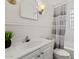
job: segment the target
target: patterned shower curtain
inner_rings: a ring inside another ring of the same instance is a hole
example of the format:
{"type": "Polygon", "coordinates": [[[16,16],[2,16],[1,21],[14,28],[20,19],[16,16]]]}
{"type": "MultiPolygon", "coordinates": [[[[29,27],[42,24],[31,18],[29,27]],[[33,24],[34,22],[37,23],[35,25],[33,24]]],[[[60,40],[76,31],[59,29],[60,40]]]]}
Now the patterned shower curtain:
{"type": "Polygon", "coordinates": [[[52,33],[53,37],[55,40],[55,48],[64,48],[64,40],[65,36],[66,22],[66,5],[64,3],[64,5],[56,7],[55,9],[54,7],[54,14],[53,18],[54,16],[53,22],[53,26],[52,33]]]}

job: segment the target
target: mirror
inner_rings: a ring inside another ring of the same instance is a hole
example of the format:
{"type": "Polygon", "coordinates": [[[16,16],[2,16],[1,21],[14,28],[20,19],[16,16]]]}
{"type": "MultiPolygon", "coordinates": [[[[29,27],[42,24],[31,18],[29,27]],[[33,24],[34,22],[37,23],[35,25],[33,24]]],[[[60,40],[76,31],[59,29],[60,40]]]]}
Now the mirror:
{"type": "Polygon", "coordinates": [[[20,16],[23,18],[32,19],[33,20],[37,20],[38,16],[37,7],[36,9],[37,5],[36,0],[23,0],[21,1],[20,10],[20,16]]]}

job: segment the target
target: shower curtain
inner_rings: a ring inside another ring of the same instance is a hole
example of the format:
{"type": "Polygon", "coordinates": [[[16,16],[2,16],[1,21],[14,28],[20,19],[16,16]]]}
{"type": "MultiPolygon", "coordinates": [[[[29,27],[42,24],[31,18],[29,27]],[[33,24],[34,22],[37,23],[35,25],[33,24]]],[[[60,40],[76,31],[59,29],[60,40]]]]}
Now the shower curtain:
{"type": "Polygon", "coordinates": [[[64,3],[64,5],[56,7],[55,9],[54,7],[54,14],[53,18],[54,16],[53,22],[53,26],[52,33],[53,37],[55,40],[55,48],[62,48],[60,49],[64,48],[64,40],[65,36],[66,22],[66,5],[64,3]]]}

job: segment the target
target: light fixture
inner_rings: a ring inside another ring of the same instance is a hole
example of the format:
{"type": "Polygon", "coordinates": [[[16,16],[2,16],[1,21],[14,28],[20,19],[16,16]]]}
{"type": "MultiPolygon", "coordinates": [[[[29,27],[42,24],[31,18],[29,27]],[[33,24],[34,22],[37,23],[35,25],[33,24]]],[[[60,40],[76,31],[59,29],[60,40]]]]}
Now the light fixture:
{"type": "Polygon", "coordinates": [[[37,4],[37,9],[39,14],[42,14],[44,12],[45,8],[45,7],[44,3],[40,0],[36,0],[37,4]]]}
{"type": "Polygon", "coordinates": [[[39,14],[42,14],[43,13],[45,9],[45,5],[43,3],[39,3],[41,4],[38,4],[38,10],[39,14]]]}
{"type": "Polygon", "coordinates": [[[16,0],[7,0],[10,4],[15,5],[16,4],[16,0]]]}

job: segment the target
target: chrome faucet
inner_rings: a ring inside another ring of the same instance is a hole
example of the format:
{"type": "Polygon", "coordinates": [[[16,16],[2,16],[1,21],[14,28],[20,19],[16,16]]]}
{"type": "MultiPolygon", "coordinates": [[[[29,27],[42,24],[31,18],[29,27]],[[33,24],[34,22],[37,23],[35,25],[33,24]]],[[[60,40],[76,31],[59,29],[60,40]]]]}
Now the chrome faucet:
{"type": "Polygon", "coordinates": [[[25,41],[25,42],[29,42],[30,40],[28,36],[26,36],[25,41]]]}

